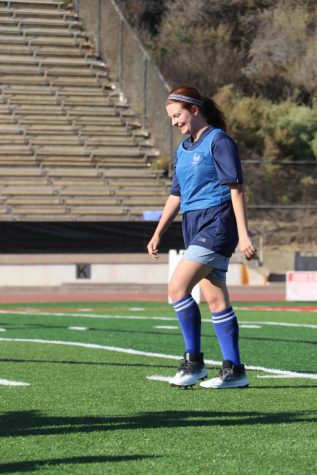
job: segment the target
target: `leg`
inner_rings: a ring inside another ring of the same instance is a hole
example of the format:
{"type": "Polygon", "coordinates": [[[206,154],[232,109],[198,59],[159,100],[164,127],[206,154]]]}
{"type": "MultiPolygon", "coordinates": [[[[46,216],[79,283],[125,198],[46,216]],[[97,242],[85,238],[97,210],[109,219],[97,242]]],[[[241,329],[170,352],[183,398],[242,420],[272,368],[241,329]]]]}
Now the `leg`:
{"type": "Polygon", "coordinates": [[[191,353],[196,355],[200,355],[200,345],[201,317],[199,307],[191,295],[191,291],[194,285],[204,276],[210,272],[210,267],[201,264],[193,261],[184,259],[178,265],[171,279],[169,286],[169,293],[181,327],[185,343],[185,347],[186,353],[191,353]]]}
{"type": "Polygon", "coordinates": [[[223,355],[223,368],[220,372],[219,376],[205,382],[201,383],[201,386],[207,388],[223,388],[246,387],[249,383],[244,368],[240,361],[239,342],[239,331],[237,319],[231,306],[228,292],[226,282],[211,277],[200,282],[200,286],[212,314],[212,320],[217,338],[223,355]]]}
{"type": "Polygon", "coordinates": [[[170,297],[173,303],[178,301],[186,296],[191,293],[193,287],[211,272],[211,268],[209,266],[187,259],[183,259],[177,266],[172,276],[169,284],[168,291],[170,297]]]}
{"type": "Polygon", "coordinates": [[[227,360],[238,366],[240,363],[239,344],[238,343],[239,331],[237,319],[231,306],[227,287],[225,281],[221,281],[211,277],[208,279],[203,279],[200,285],[212,314],[212,320],[217,337],[223,356],[223,360],[227,360]]]}
{"type": "Polygon", "coordinates": [[[192,288],[204,277],[210,273],[210,267],[184,258],[177,267],[171,279],[169,286],[169,294],[173,302],[173,305],[177,315],[185,342],[185,356],[183,364],[179,367],[177,373],[171,381],[172,385],[185,387],[194,385],[197,380],[205,378],[207,374],[203,360],[203,356],[200,351],[201,325],[201,317],[199,307],[191,295],[192,288]]]}

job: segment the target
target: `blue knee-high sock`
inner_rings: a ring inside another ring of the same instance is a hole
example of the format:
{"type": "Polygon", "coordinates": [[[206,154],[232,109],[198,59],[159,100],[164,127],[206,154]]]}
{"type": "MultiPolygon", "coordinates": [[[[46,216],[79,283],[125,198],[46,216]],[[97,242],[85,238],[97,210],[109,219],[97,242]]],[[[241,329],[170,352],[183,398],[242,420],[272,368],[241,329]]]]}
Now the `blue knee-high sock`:
{"type": "Polygon", "coordinates": [[[201,316],[199,308],[196,302],[191,295],[188,295],[173,304],[174,309],[176,312],[181,328],[185,342],[186,352],[191,353],[200,354],[201,321],[201,316]]]}
{"type": "Polygon", "coordinates": [[[241,361],[240,360],[239,345],[238,341],[239,337],[239,331],[238,322],[233,309],[230,307],[222,312],[212,313],[212,320],[214,328],[222,353],[224,360],[229,360],[236,365],[240,365],[241,361]]]}

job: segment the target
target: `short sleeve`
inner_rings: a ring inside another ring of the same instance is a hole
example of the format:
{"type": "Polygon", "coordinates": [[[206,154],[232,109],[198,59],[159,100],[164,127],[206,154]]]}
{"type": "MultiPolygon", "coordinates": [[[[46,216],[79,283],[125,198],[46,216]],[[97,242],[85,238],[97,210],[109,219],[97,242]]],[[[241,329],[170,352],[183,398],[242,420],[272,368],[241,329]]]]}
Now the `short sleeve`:
{"type": "Polygon", "coordinates": [[[222,184],[231,184],[235,183],[239,184],[243,184],[243,174],[237,145],[233,139],[226,134],[222,133],[216,137],[211,146],[212,153],[219,181],[222,184]]]}
{"type": "Polygon", "coordinates": [[[181,196],[180,188],[178,180],[176,174],[177,157],[177,153],[175,151],[174,158],[174,169],[172,182],[170,190],[170,195],[181,196]]]}

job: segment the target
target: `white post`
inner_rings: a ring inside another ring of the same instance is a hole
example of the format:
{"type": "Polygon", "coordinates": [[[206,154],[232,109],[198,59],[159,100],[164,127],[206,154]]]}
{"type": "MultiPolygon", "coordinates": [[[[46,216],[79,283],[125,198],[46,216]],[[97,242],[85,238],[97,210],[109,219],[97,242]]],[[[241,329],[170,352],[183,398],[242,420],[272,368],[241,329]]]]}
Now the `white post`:
{"type": "MultiPolygon", "coordinates": [[[[173,249],[174,250],[169,250],[169,268],[168,266],[169,274],[168,276],[170,280],[173,273],[177,265],[183,256],[185,251],[181,249],[178,254],[177,251],[173,249]]],[[[199,305],[201,299],[199,283],[193,288],[192,292],[192,296],[199,305]]],[[[168,302],[172,304],[172,302],[169,296],[168,298],[168,302]]]]}

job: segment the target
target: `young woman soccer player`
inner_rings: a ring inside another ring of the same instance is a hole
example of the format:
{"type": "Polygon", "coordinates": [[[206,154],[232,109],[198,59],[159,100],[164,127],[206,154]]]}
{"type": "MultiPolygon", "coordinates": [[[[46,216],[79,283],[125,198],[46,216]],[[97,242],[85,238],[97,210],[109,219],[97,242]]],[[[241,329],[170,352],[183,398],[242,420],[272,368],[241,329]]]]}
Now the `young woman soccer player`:
{"type": "Polygon", "coordinates": [[[200,383],[201,388],[231,388],[248,386],[248,379],[240,359],[238,339],[238,322],[230,303],[226,282],[226,274],[230,258],[239,242],[241,252],[249,260],[257,253],[248,234],[245,199],[242,185],[243,181],[240,160],[236,144],[226,132],[226,120],[222,112],[212,99],[202,96],[198,90],[191,86],[183,86],[172,90],[166,102],[166,109],[173,126],[177,127],[183,135],[189,135],[178,147],[175,155],[174,174],[170,195],[167,200],[159,223],[147,247],[151,257],[157,260],[160,240],[163,234],[181,209],[183,236],[186,250],[170,281],[168,291],[178,318],[183,335],[186,349],[183,362],[172,379],[171,385],[184,387],[193,385],[199,380],[205,379],[207,375],[200,344],[201,334],[201,317],[199,307],[191,295],[192,289],[198,282],[211,311],[213,325],[223,356],[222,369],[217,377],[200,383]]]}

